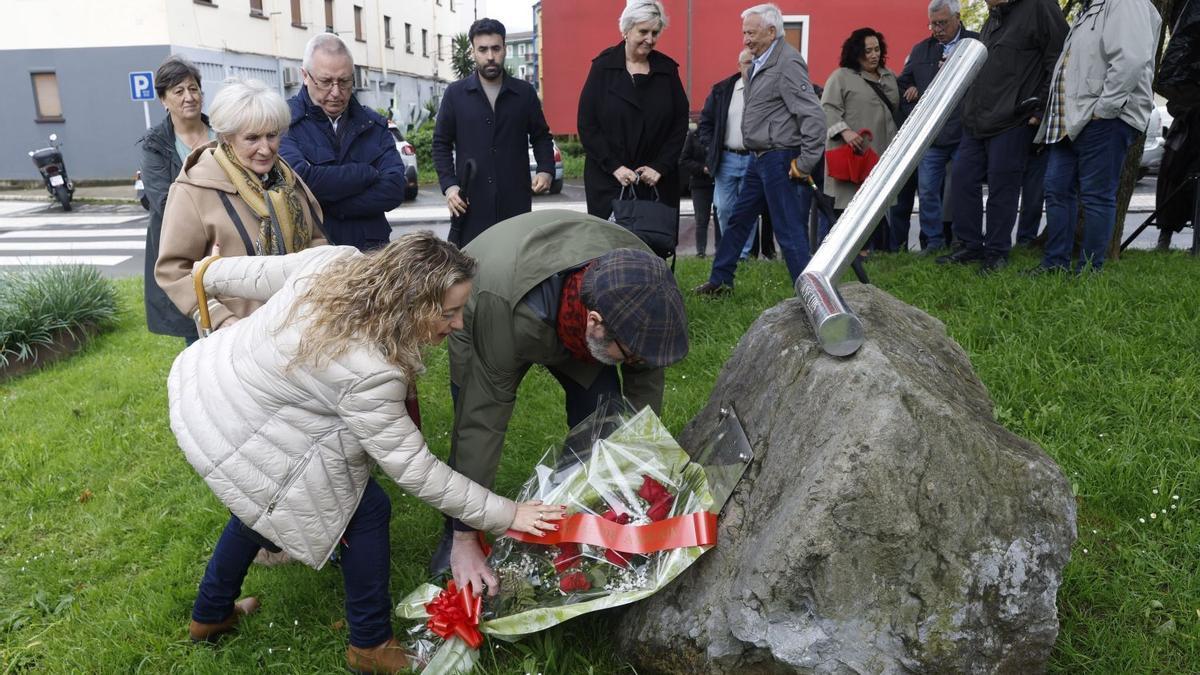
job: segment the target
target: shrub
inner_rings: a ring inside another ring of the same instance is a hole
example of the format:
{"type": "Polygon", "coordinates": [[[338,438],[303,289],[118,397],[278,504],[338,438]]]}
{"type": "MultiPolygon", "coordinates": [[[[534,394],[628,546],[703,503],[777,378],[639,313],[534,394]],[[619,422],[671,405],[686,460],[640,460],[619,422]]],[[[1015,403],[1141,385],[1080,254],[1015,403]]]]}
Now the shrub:
{"type": "Polygon", "coordinates": [[[10,357],[22,362],[33,358],[37,347],[51,345],[61,330],[74,335],[80,330],[106,327],[115,319],[117,311],[116,294],[112,284],[103,278],[95,268],[82,266],[62,266],[30,269],[0,274],[0,366],[8,365],[10,357]]]}

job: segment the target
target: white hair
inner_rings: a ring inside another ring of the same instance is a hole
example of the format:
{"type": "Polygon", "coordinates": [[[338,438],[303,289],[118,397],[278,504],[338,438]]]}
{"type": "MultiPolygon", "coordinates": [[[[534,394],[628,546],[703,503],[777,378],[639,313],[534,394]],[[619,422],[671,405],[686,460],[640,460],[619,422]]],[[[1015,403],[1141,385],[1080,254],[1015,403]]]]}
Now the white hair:
{"type": "Polygon", "coordinates": [[[783,36],[785,32],[783,17],[780,9],[774,3],[767,3],[751,7],[742,12],[741,18],[744,19],[751,15],[757,15],[764,24],[775,28],[777,38],[783,36]]]}
{"type": "Polygon", "coordinates": [[[657,0],[629,0],[619,19],[619,29],[622,34],[627,33],[635,24],[651,21],[658,21],[660,31],[667,28],[668,20],[661,2],[657,0]]]}
{"type": "Polygon", "coordinates": [[[929,13],[932,13],[943,8],[948,9],[951,14],[958,15],[960,14],[960,2],[957,0],[931,0],[928,9],[929,13]]]}
{"type": "Polygon", "coordinates": [[[289,127],[291,116],[287,104],[279,93],[262,81],[254,79],[244,80],[233,78],[225,81],[221,89],[211,102],[209,114],[210,126],[223,141],[242,133],[281,133],[289,127]]]}
{"type": "Polygon", "coordinates": [[[317,50],[328,54],[345,56],[353,64],[353,57],[347,45],[337,34],[323,32],[317,34],[308,41],[305,47],[302,63],[302,67],[307,71],[311,71],[313,55],[317,50]]]}

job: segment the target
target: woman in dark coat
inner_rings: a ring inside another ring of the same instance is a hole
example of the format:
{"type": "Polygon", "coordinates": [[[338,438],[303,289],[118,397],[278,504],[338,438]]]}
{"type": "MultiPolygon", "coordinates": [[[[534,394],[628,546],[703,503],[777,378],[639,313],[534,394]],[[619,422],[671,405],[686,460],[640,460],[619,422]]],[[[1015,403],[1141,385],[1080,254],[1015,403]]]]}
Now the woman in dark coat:
{"type": "MultiPolygon", "coordinates": [[[[577,129],[586,154],[584,180],[589,214],[606,219],[612,214],[612,201],[618,197],[623,185],[656,186],[663,202],[677,209],[679,201],[678,165],[687,130],[688,102],[679,76],[677,62],[653,49],[659,36],[668,23],[661,4],[655,0],[631,0],[618,21],[624,41],[603,51],[594,59],[580,98],[577,129]]],[[[652,192],[643,187],[637,193],[644,198],[652,198],[652,192]]]]}
{"type": "Polygon", "coordinates": [[[155,281],[154,269],[159,256],[162,222],[169,188],[181,171],[183,161],[193,148],[206,144],[215,137],[209,126],[207,117],[202,114],[203,94],[200,86],[201,76],[195,65],[180,56],[171,56],[161,64],[155,74],[155,87],[158,98],[168,113],[166,118],[142,138],[143,154],[141,169],[145,197],[150,214],[146,243],[144,283],[144,300],[148,329],[153,333],[182,337],[188,345],[197,339],[197,329],[192,319],[183,315],[155,281]]]}

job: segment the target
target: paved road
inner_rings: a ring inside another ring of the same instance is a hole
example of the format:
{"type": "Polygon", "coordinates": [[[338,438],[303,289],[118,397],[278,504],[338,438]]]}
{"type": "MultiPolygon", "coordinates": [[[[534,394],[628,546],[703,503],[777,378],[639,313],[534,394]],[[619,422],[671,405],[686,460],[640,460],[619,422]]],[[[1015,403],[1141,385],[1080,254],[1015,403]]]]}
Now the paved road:
{"type": "MultiPolygon", "coordinates": [[[[141,206],[76,204],[76,210],[68,213],[46,202],[0,201],[0,269],[57,264],[88,264],[98,267],[104,276],[114,278],[138,275],[143,273],[144,239],[148,218],[141,206]]],[[[395,234],[422,229],[431,229],[443,237],[448,232],[449,224],[444,202],[433,186],[421,190],[417,200],[405,204],[387,215],[395,234]]],[[[563,208],[582,212],[586,210],[582,185],[576,183],[566,185],[562,194],[535,196],[533,209],[563,208]]],[[[1139,183],[1125,227],[1127,233],[1136,228],[1153,208],[1154,178],[1150,177],[1139,183]]],[[[685,198],[681,206],[680,254],[689,255],[695,252],[694,222],[691,201],[685,198]]],[[[1152,228],[1146,231],[1133,245],[1139,248],[1154,247],[1157,230],[1152,228]]],[[[1183,249],[1191,242],[1186,233],[1176,236],[1174,244],[1183,249]]]]}

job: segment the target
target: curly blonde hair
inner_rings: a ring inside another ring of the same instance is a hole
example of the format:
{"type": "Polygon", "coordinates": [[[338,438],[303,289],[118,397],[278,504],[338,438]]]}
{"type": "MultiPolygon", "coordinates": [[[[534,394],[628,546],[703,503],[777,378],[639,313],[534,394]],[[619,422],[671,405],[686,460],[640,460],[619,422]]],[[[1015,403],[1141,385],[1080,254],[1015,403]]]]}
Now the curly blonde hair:
{"type": "Polygon", "coordinates": [[[453,245],[428,232],[417,232],[400,237],[383,248],[324,270],[314,280],[309,289],[293,306],[285,323],[290,323],[300,316],[307,316],[310,323],[301,337],[292,365],[311,363],[315,365],[344,353],[355,343],[374,345],[388,362],[398,367],[410,382],[423,371],[421,348],[434,338],[436,324],[443,316],[443,302],[446,292],[455,285],[473,279],[478,263],[453,245]]]}

